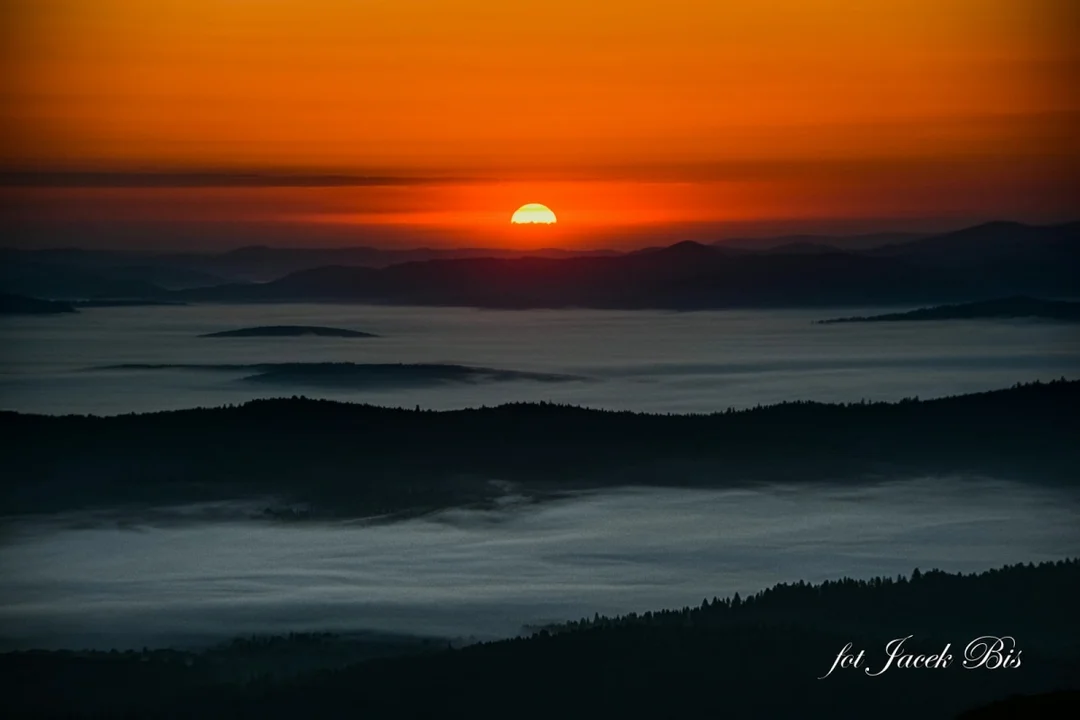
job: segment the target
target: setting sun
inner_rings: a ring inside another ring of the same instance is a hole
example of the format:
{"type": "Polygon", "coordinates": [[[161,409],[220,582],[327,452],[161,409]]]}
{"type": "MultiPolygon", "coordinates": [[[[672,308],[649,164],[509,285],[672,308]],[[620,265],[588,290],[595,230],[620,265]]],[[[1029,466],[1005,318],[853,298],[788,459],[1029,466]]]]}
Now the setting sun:
{"type": "Polygon", "coordinates": [[[511,223],[516,224],[553,224],[557,222],[556,216],[547,206],[537,203],[529,203],[519,208],[513,215],[511,219],[511,223]]]}

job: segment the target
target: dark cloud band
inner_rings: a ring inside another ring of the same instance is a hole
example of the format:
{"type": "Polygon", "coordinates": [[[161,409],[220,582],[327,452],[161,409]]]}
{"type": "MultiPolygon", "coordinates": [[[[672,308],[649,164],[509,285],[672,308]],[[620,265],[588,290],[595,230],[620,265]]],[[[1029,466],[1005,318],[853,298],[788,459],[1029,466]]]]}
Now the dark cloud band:
{"type": "Polygon", "coordinates": [[[249,173],[222,171],[160,172],[89,171],[0,171],[0,186],[13,187],[80,188],[174,188],[299,187],[409,186],[469,182],[475,179],[456,177],[422,177],[374,175],[289,173],[283,172],[249,173]]]}

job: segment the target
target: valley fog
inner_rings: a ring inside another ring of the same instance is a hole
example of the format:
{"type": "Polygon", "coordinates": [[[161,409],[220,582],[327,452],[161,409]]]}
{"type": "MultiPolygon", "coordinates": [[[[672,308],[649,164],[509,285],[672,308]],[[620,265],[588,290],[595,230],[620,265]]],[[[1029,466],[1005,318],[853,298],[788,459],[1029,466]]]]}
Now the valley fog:
{"type": "Polygon", "coordinates": [[[841,488],[823,485],[729,490],[621,489],[531,504],[509,494],[497,510],[454,509],[399,522],[279,523],[241,519],[245,507],[183,508],[151,518],[78,515],[5,519],[0,537],[0,637],[4,648],[194,646],[241,635],[303,631],[375,631],[481,639],[516,635],[526,625],[700,603],[703,598],[753,592],[779,582],[910,573],[914,568],[971,572],[1002,564],[1056,559],[1080,554],[1080,503],[1073,492],[986,478],[926,477],[906,481],[841,488]]]}
{"type": "Polygon", "coordinates": [[[292,304],[88,308],[75,315],[0,318],[0,409],[56,414],[145,412],[242,402],[253,398],[302,395],[393,406],[452,409],[517,401],[555,401],[600,408],[664,412],[705,412],[799,399],[826,401],[895,400],[911,396],[927,398],[1007,387],[1017,382],[1075,376],[1080,364],[1080,337],[1070,325],[1026,320],[815,325],[813,321],[841,315],[873,314],[883,308],[687,312],[568,310],[495,311],[471,309],[292,304]],[[324,379],[295,373],[251,382],[257,363],[439,364],[510,371],[508,377],[458,376],[377,378],[328,386],[324,379]],[[364,339],[312,337],[205,338],[198,335],[261,325],[317,325],[376,333],[381,337],[364,339]],[[537,380],[528,373],[556,375],[537,380]]]}

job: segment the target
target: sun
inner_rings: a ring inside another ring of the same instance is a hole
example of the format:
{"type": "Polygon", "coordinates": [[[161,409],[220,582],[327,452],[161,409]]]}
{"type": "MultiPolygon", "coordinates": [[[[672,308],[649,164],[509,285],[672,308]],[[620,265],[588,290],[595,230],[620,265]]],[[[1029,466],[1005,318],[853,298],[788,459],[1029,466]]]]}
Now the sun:
{"type": "Polygon", "coordinates": [[[545,205],[537,203],[530,203],[524,205],[514,212],[510,222],[513,224],[555,224],[557,221],[555,214],[545,205]]]}

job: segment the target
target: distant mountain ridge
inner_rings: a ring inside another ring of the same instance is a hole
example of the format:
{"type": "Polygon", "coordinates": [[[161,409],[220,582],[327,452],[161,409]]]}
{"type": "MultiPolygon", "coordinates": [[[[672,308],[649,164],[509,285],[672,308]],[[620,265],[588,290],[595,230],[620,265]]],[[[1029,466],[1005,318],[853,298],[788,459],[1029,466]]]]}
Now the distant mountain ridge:
{"type": "Polygon", "coordinates": [[[381,248],[364,246],[331,248],[278,247],[251,245],[216,253],[153,253],[125,251],[86,250],[74,248],[36,250],[0,249],[0,259],[9,266],[34,265],[129,279],[135,277],[171,290],[232,282],[264,282],[303,270],[332,265],[381,268],[406,262],[477,257],[532,257],[563,258],[585,256],[614,256],[622,253],[606,249],[586,250],[547,248],[529,250],[506,248],[381,248]]]}
{"type": "Polygon", "coordinates": [[[135,260],[129,252],[117,256],[118,266],[109,266],[108,255],[97,251],[1,251],[0,290],[51,299],[140,298],[217,302],[265,302],[320,301],[519,308],[713,309],[717,308],[933,303],[963,302],[975,297],[1021,295],[1064,297],[1080,295],[1080,222],[1046,227],[997,222],[934,236],[883,244],[904,234],[862,235],[838,248],[815,236],[790,236],[754,249],[688,241],[630,252],[553,250],[527,251],[480,249],[438,250],[384,250],[372,248],[316,249],[248,247],[216,255],[156,255],[135,260]],[[239,278],[235,282],[211,283],[214,277],[239,278]],[[151,280],[170,282],[171,291],[151,280]]]}
{"type": "Polygon", "coordinates": [[[803,234],[754,238],[746,237],[727,238],[711,242],[715,246],[730,249],[741,249],[761,251],[774,250],[788,246],[815,246],[847,251],[865,251],[884,246],[905,243],[932,236],[930,233],[883,232],[877,233],[850,235],[825,235],[803,234]]]}
{"type": "Polygon", "coordinates": [[[994,224],[859,253],[815,247],[753,252],[686,241],[666,247],[645,249],[618,256],[565,258],[473,258],[403,263],[384,268],[326,267],[297,272],[268,283],[221,286],[184,291],[179,297],[194,300],[236,302],[259,301],[323,301],[517,308],[709,309],[713,308],[851,305],[964,301],[974,296],[1026,294],[1052,296],[1080,295],[1080,224],[1040,227],[994,224]],[[989,252],[974,251],[985,232],[989,252]]]}
{"type": "Polygon", "coordinates": [[[1080,302],[1048,301],[1022,296],[976,302],[924,308],[902,313],[894,313],[871,316],[860,316],[822,320],[819,324],[950,320],[957,319],[1000,319],[1033,318],[1066,322],[1080,322],[1080,302]]]}
{"type": "Polygon", "coordinates": [[[1075,243],[1080,235],[1080,221],[1054,225],[1037,226],[1014,222],[994,221],[955,231],[898,243],[884,245],[872,250],[870,255],[904,257],[949,262],[956,262],[965,258],[984,262],[1004,256],[1013,256],[1028,247],[1035,247],[1041,250],[1056,249],[1058,245],[1065,243],[1075,243]]]}

